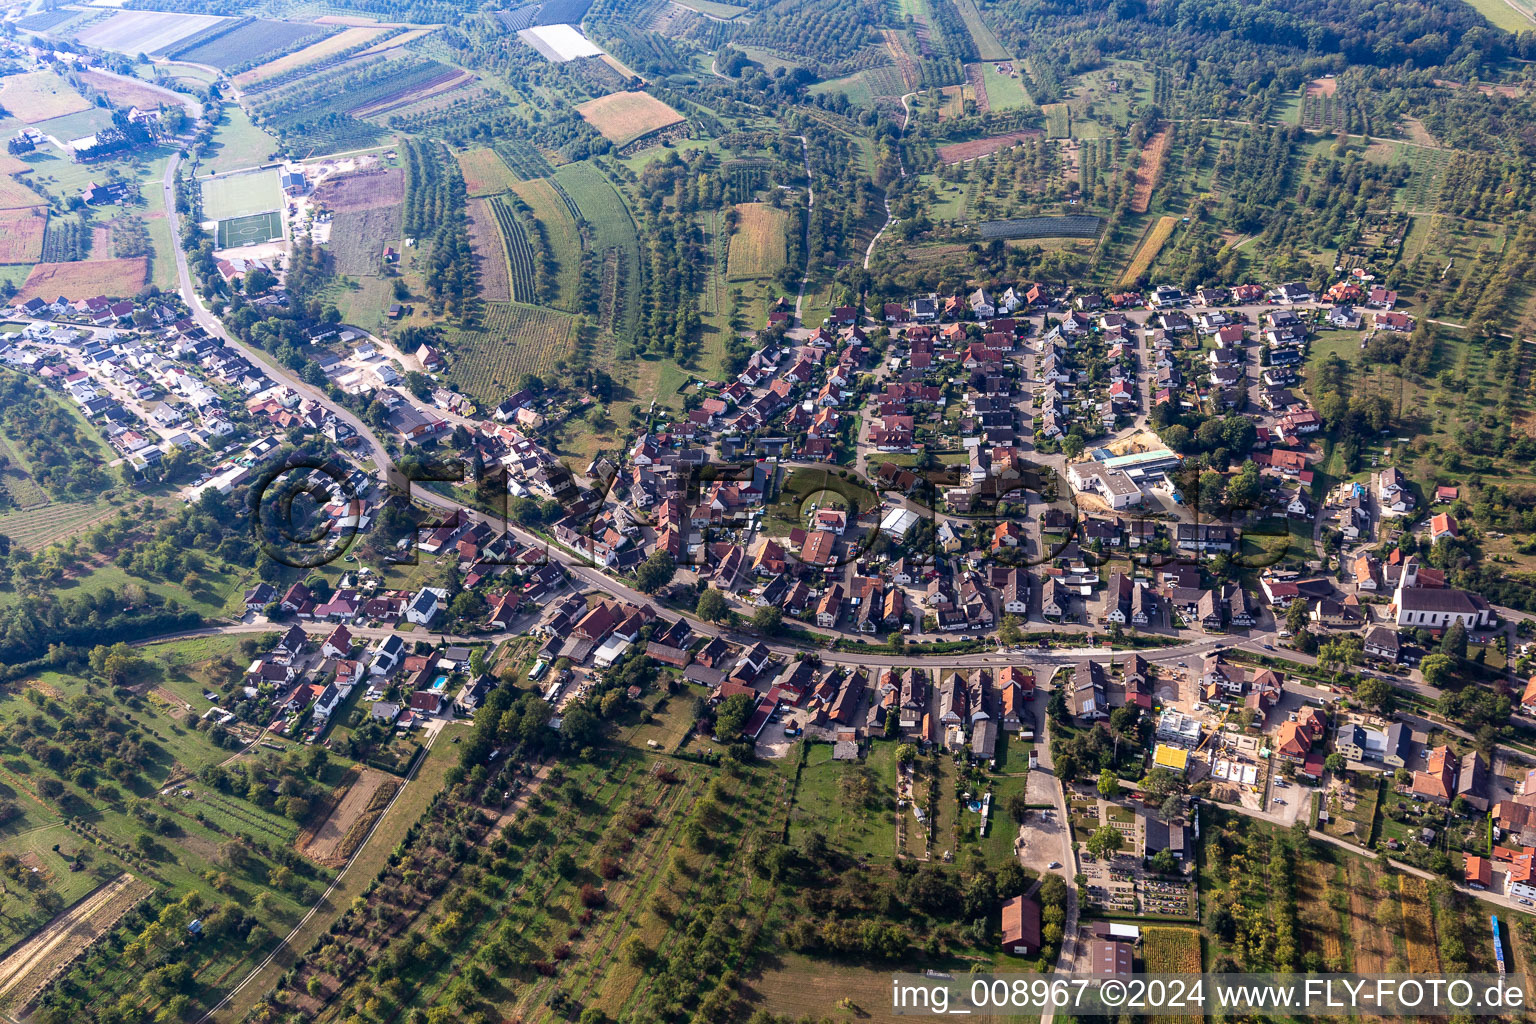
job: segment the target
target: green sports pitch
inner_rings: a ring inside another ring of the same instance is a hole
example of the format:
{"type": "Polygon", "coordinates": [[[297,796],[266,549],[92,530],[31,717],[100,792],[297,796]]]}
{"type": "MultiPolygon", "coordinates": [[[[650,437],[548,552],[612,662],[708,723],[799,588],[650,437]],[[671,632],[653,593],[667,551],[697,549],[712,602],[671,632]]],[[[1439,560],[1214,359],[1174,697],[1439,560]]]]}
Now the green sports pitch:
{"type": "Polygon", "coordinates": [[[217,241],[219,249],[226,249],[283,239],[283,232],[280,215],[276,212],[266,212],[247,216],[223,220],[218,223],[217,241]]]}

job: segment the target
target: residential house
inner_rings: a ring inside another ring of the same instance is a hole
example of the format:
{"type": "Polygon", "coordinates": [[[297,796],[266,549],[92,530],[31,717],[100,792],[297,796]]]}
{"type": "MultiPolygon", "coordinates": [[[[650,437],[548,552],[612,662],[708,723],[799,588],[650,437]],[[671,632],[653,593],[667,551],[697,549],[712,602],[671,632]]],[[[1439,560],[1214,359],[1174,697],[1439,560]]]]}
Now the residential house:
{"type": "Polygon", "coordinates": [[[1414,772],[1410,791],[1413,798],[1447,806],[1456,796],[1459,763],[1447,745],[1432,749],[1428,754],[1426,770],[1414,772]]]}
{"type": "Polygon", "coordinates": [[[1097,662],[1087,661],[1072,667],[1073,690],[1068,702],[1072,715],[1090,721],[1108,717],[1110,709],[1106,697],[1108,679],[1103,665],[1097,662]]]}

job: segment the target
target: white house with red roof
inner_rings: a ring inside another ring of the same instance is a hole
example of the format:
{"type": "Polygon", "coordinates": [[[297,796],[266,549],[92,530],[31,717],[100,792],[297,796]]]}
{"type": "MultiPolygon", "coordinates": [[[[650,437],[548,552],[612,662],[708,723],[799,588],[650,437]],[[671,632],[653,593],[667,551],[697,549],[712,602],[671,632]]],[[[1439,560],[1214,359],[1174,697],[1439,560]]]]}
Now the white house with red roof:
{"type": "Polygon", "coordinates": [[[339,659],[345,658],[350,654],[353,644],[352,635],[345,625],[338,625],[336,629],[330,634],[321,646],[321,652],[324,657],[339,659]]]}

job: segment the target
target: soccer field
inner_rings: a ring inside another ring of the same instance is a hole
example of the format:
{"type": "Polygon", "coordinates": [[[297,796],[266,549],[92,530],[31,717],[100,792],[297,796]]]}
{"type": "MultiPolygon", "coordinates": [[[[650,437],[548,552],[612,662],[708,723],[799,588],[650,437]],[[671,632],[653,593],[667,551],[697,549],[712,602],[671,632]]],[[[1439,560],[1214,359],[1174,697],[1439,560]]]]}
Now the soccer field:
{"type": "Polygon", "coordinates": [[[277,212],[267,212],[247,216],[223,220],[218,223],[217,243],[219,250],[279,240],[283,237],[281,218],[277,212]]]}
{"type": "Polygon", "coordinates": [[[276,169],[263,169],[207,178],[202,180],[203,216],[209,220],[224,221],[282,209],[283,197],[276,169]]]}

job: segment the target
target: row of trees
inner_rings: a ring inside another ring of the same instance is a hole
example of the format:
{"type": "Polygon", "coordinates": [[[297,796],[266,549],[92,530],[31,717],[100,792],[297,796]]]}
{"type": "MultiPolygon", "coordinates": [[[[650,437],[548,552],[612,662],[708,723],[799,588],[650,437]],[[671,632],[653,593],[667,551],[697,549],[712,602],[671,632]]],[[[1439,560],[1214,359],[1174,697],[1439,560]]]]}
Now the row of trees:
{"type": "Polygon", "coordinates": [[[478,278],[468,231],[466,189],[457,163],[441,145],[406,138],[402,147],[405,173],[404,229],[406,236],[430,240],[425,275],[427,289],[436,310],[463,321],[470,316],[477,296],[478,278]]]}

